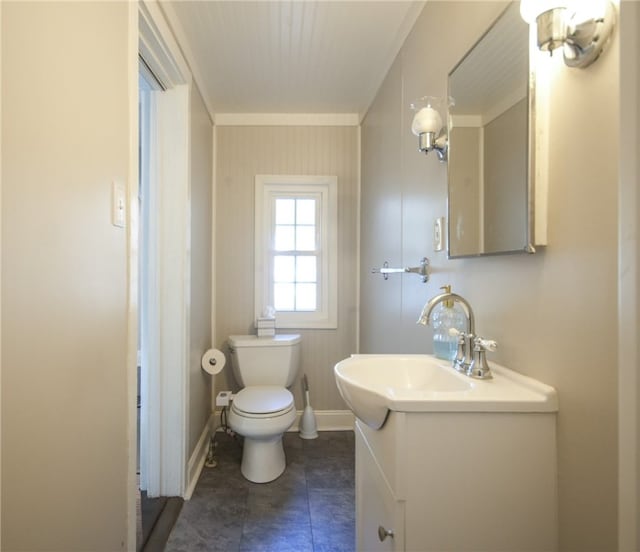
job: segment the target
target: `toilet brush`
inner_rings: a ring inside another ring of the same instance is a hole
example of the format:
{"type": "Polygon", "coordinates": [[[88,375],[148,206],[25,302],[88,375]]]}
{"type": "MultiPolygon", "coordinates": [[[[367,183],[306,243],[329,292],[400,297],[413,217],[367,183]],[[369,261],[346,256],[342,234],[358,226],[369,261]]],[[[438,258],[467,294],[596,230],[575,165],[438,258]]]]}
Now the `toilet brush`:
{"type": "Polygon", "coordinates": [[[314,439],[318,437],[316,420],[314,412],[310,404],[309,395],[309,388],[306,374],[305,374],[302,381],[304,400],[304,408],[300,424],[300,437],[304,439],[314,439]]]}

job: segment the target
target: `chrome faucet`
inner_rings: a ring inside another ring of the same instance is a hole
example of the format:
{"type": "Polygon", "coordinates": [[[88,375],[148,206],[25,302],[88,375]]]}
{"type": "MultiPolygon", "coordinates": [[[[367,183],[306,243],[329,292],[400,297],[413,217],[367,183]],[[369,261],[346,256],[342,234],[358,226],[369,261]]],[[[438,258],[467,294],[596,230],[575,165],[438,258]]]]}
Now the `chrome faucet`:
{"type": "Polygon", "coordinates": [[[486,362],[485,355],[486,350],[494,350],[498,346],[495,342],[482,339],[475,335],[475,317],[471,306],[468,301],[458,294],[450,292],[445,292],[434,297],[425,304],[417,323],[428,326],[431,314],[436,305],[445,301],[457,301],[463,306],[467,320],[467,333],[458,333],[458,348],[456,356],[453,362],[453,367],[458,371],[466,373],[468,376],[480,379],[488,379],[492,378],[491,372],[486,362]]]}
{"type": "Polygon", "coordinates": [[[471,306],[466,299],[455,293],[451,292],[447,292],[438,295],[429,300],[425,305],[417,322],[423,325],[428,325],[431,314],[436,305],[445,301],[457,301],[463,306],[468,322],[468,333],[474,335],[475,335],[475,317],[471,306]]]}

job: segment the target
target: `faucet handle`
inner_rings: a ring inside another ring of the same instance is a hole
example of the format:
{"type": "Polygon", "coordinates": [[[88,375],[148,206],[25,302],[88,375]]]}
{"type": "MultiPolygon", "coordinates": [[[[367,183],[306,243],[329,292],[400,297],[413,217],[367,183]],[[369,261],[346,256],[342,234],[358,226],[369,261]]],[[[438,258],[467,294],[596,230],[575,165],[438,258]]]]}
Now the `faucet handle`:
{"type": "Polygon", "coordinates": [[[497,343],[492,340],[487,340],[481,337],[475,337],[473,340],[473,359],[467,370],[467,375],[473,378],[480,379],[491,379],[492,377],[491,371],[486,359],[486,350],[495,351],[497,347],[497,343]]]}
{"type": "Polygon", "coordinates": [[[493,352],[497,350],[498,345],[495,340],[489,340],[481,337],[477,337],[475,341],[475,346],[478,347],[478,346],[487,351],[493,352]]]}

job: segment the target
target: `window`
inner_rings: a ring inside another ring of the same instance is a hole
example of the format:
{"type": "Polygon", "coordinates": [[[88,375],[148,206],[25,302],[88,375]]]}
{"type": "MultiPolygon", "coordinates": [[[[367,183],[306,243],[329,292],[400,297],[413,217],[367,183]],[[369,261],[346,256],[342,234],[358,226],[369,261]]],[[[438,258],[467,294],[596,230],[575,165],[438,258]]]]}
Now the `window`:
{"type": "Polygon", "coordinates": [[[256,317],[261,316],[267,306],[271,306],[276,310],[276,328],[337,328],[337,178],[333,176],[270,176],[258,175],[255,180],[256,186],[256,231],[255,242],[256,252],[255,311],[256,317]]]}

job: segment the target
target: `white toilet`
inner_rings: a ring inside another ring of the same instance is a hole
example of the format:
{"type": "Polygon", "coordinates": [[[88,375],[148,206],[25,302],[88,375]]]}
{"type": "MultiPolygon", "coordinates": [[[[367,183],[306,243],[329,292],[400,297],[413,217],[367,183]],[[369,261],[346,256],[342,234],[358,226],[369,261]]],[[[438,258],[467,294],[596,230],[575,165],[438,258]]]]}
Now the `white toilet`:
{"type": "Polygon", "coordinates": [[[228,340],[233,370],[236,380],[244,388],[236,394],[230,407],[229,424],[232,430],[244,437],[244,445],[241,470],[245,478],[255,483],[266,483],[279,477],[285,469],[286,464],[282,440],[283,434],[296,420],[296,411],[293,396],[286,387],[292,385],[299,369],[301,335],[293,334],[259,338],[254,335],[231,335],[228,340]]]}

